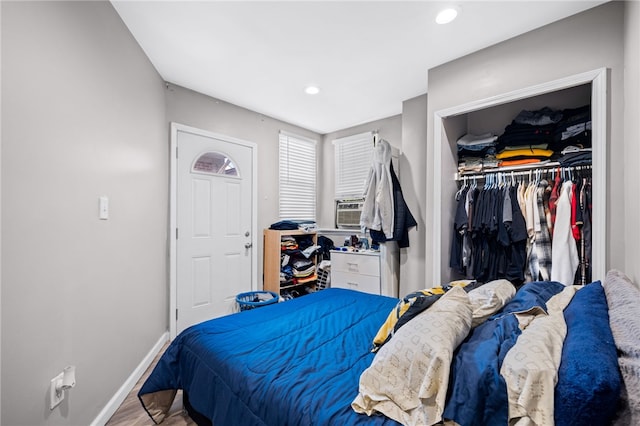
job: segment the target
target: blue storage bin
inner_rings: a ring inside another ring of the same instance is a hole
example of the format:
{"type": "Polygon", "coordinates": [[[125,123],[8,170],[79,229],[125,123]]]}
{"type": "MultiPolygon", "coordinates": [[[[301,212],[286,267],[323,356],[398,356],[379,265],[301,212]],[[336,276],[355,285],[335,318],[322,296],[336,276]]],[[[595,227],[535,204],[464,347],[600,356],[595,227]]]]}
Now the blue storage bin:
{"type": "Polygon", "coordinates": [[[236,298],[240,311],[244,311],[272,304],[278,302],[279,296],[275,292],[265,291],[253,291],[238,294],[236,298]]]}

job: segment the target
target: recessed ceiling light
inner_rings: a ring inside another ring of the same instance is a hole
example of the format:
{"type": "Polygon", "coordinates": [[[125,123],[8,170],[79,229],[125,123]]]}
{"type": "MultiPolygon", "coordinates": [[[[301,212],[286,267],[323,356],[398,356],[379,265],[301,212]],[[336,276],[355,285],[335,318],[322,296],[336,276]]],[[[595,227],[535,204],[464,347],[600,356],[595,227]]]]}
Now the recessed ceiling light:
{"type": "Polygon", "coordinates": [[[314,95],[319,93],[320,89],[316,86],[308,86],[305,88],[305,92],[310,95],[314,95]]]}
{"type": "Polygon", "coordinates": [[[437,16],[436,17],[436,23],[441,24],[446,24],[451,22],[457,17],[458,13],[458,9],[453,7],[450,7],[439,12],[437,16]]]}

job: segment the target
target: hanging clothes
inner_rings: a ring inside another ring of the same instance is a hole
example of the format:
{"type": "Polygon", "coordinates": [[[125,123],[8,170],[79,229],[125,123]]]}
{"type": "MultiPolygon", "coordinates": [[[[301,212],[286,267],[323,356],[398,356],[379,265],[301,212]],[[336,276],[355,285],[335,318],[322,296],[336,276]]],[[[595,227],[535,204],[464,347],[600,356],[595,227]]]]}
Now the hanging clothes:
{"type": "Polygon", "coordinates": [[[542,280],[559,281],[566,285],[586,283],[591,282],[591,192],[590,177],[581,175],[563,183],[563,179],[572,177],[572,173],[564,169],[548,179],[542,177],[542,171],[525,175],[524,181],[517,182],[513,176],[510,183],[492,174],[485,175],[485,186],[477,188],[465,182],[456,195],[450,258],[450,267],[467,278],[483,282],[504,278],[518,285],[524,282],[542,280]]]}
{"type": "Polygon", "coordinates": [[[397,241],[399,249],[409,247],[409,229],[418,225],[408,206],[404,198],[400,184],[391,162],[389,167],[393,186],[393,210],[394,214],[393,221],[393,234],[392,238],[387,238],[383,232],[374,229],[370,229],[370,234],[374,243],[381,243],[387,241],[397,241]]]}
{"type": "Polygon", "coordinates": [[[457,195],[457,203],[456,212],[453,225],[453,235],[451,247],[449,266],[461,274],[466,274],[466,266],[464,260],[464,237],[468,234],[469,226],[469,218],[467,213],[468,209],[467,196],[469,188],[463,188],[457,195]]]}
{"type": "Polygon", "coordinates": [[[573,237],[571,226],[571,194],[573,190],[573,182],[567,181],[562,184],[561,190],[557,204],[556,217],[552,245],[552,263],[551,280],[560,282],[565,285],[572,285],[579,265],[579,258],[575,240],[573,237]]]}
{"type": "Polygon", "coordinates": [[[583,178],[583,184],[580,196],[580,207],[582,211],[583,224],[582,229],[581,260],[581,268],[582,284],[590,283],[592,281],[591,264],[591,256],[592,252],[591,235],[592,228],[591,217],[591,211],[592,207],[591,200],[591,180],[587,178],[583,178]]]}
{"type": "Polygon", "coordinates": [[[544,205],[544,195],[547,185],[547,181],[542,181],[538,187],[536,195],[537,210],[538,214],[536,218],[537,222],[535,225],[535,238],[539,275],[539,280],[548,281],[551,276],[552,254],[552,249],[551,240],[547,223],[544,205]]]}
{"type": "Polygon", "coordinates": [[[385,140],[380,140],[375,145],[372,165],[365,188],[365,198],[359,224],[363,230],[368,229],[374,243],[382,243],[388,241],[397,241],[399,249],[409,247],[409,229],[417,226],[417,222],[410,211],[402,192],[399,180],[394,170],[392,162],[392,152],[390,144],[385,140]]]}
{"type": "Polygon", "coordinates": [[[558,168],[555,178],[554,184],[550,194],[549,203],[549,207],[552,225],[551,228],[553,228],[555,223],[556,216],[557,202],[562,183],[561,178],[560,170],[558,168]]]}
{"type": "Polygon", "coordinates": [[[509,244],[505,246],[507,262],[505,273],[505,278],[513,283],[518,284],[523,283],[525,279],[524,272],[526,261],[526,246],[528,236],[524,217],[520,208],[517,197],[518,187],[512,185],[509,189],[509,197],[511,201],[511,216],[507,215],[502,217],[509,237],[509,244]]]}
{"type": "Polygon", "coordinates": [[[471,227],[471,217],[473,213],[475,198],[477,191],[475,184],[467,190],[465,200],[465,210],[467,217],[467,226],[466,231],[463,236],[462,247],[462,264],[467,276],[470,276],[473,267],[472,256],[472,244],[471,233],[468,231],[471,227]]]}
{"type": "Polygon", "coordinates": [[[362,229],[372,229],[382,231],[387,239],[393,239],[394,221],[393,184],[390,171],[391,157],[391,146],[386,140],[380,140],[375,146],[371,168],[366,182],[364,196],[364,201],[360,219],[360,225],[362,229]]]}
{"type": "Polygon", "coordinates": [[[528,238],[527,243],[527,269],[525,273],[526,281],[531,281],[536,280],[539,275],[539,266],[537,256],[537,252],[535,236],[535,227],[537,211],[537,204],[535,198],[535,186],[533,182],[529,182],[524,193],[525,209],[525,218],[527,229],[528,238]]]}

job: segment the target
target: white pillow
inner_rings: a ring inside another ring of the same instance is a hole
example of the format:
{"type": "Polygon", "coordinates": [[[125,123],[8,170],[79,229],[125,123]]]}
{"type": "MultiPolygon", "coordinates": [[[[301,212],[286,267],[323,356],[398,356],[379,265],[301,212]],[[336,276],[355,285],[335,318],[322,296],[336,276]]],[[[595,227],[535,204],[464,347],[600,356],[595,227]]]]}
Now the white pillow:
{"type": "Polygon", "coordinates": [[[439,422],[442,418],[449,378],[450,365],[454,351],[467,335],[471,327],[472,311],[468,295],[462,288],[454,287],[446,293],[428,309],[418,315],[398,330],[387,344],[381,347],[370,366],[361,375],[358,395],[352,403],[352,407],[356,412],[370,415],[379,412],[405,425],[431,425],[439,422]]]}
{"type": "Polygon", "coordinates": [[[476,327],[485,321],[492,315],[498,311],[515,296],[516,290],[514,286],[507,280],[501,279],[489,282],[474,289],[469,292],[469,298],[472,306],[473,316],[472,327],[476,327]]]}

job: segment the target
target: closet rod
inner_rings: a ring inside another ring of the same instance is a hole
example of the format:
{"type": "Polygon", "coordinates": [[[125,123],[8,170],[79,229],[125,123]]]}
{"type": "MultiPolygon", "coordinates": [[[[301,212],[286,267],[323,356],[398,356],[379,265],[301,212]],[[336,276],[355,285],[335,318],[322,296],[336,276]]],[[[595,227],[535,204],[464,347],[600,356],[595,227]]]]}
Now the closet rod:
{"type": "Polygon", "coordinates": [[[561,166],[559,162],[550,162],[543,165],[515,166],[509,167],[502,167],[489,170],[485,170],[481,172],[459,172],[455,174],[455,181],[461,181],[470,178],[483,179],[487,175],[494,175],[498,173],[502,173],[506,176],[521,176],[530,174],[537,171],[548,172],[552,172],[557,169],[573,171],[590,170],[592,169],[592,165],[561,166]]]}

